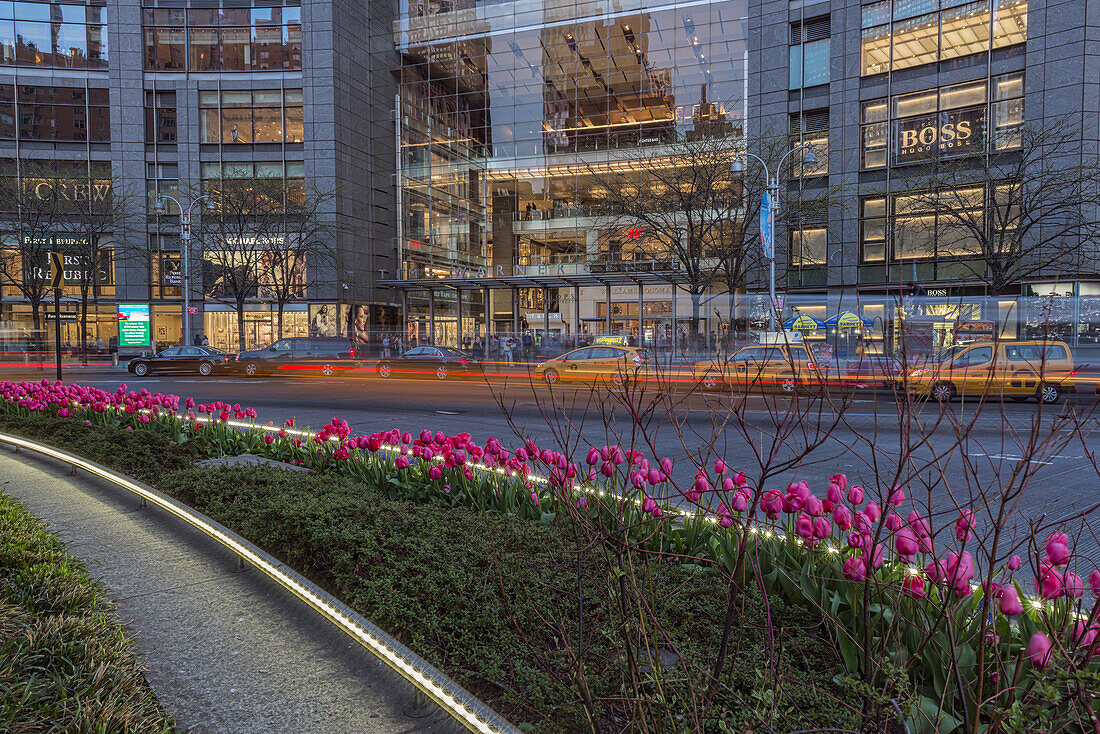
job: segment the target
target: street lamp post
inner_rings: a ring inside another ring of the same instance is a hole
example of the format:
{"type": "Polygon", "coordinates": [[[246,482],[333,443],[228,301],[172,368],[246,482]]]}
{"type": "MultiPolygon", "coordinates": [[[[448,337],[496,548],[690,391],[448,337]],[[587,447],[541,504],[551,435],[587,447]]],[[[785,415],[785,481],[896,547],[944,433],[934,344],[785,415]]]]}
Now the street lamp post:
{"type": "Polygon", "coordinates": [[[187,344],[191,339],[190,324],[189,287],[189,247],[191,235],[191,211],[201,201],[206,200],[205,208],[209,213],[217,210],[216,204],[210,195],[203,195],[193,200],[185,210],[180,201],[170,195],[158,194],[153,207],[154,212],[159,215],[167,214],[167,206],[163,200],[167,199],[175,203],[180,214],[182,274],[183,309],[183,343],[187,344]]]}
{"type": "MultiPolygon", "coordinates": [[[[769,261],[769,294],[770,298],[769,319],[769,332],[776,331],[778,306],[775,279],[774,213],[778,207],[779,195],[779,173],[786,159],[794,153],[805,150],[806,154],[802,159],[802,163],[815,164],[817,160],[810,144],[804,144],[790,150],[780,160],[776,167],[774,176],[770,173],[766,162],[756,155],[744,150],[744,155],[755,159],[765,171],[766,187],[761,209],[761,230],[762,248],[769,261]]],[[[731,173],[741,173],[744,169],[744,164],[737,158],[730,166],[731,173]]]]}

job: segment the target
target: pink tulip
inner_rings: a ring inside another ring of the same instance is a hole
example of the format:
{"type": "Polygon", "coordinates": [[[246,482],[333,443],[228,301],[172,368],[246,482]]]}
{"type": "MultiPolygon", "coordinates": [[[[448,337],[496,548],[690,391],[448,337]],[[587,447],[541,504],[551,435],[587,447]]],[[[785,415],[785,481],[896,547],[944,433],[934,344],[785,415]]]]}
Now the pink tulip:
{"type": "Polygon", "coordinates": [[[715,473],[720,475],[726,472],[727,466],[723,460],[719,458],[715,460],[713,465],[715,473]]]}
{"type": "Polygon", "coordinates": [[[659,463],[661,468],[662,472],[667,476],[671,475],[673,467],[673,461],[669,458],[662,458],[659,463]]]}
{"type": "Polygon", "coordinates": [[[586,463],[591,466],[592,466],[598,463],[600,459],[600,453],[597,449],[593,447],[588,451],[586,459],[586,463]]]}
{"type": "Polygon", "coordinates": [[[849,503],[854,506],[862,504],[864,499],[864,492],[862,487],[858,485],[853,485],[848,491],[847,495],[849,503]]]}
{"type": "Polygon", "coordinates": [[[1041,576],[1036,582],[1037,588],[1042,598],[1049,600],[1060,598],[1064,592],[1064,581],[1062,575],[1052,568],[1041,570],[1041,576]]]}
{"type": "Polygon", "coordinates": [[[1029,642],[1027,649],[1027,654],[1033,665],[1041,668],[1045,668],[1050,664],[1052,656],[1052,643],[1048,636],[1041,632],[1035,632],[1029,642]]]}
{"type": "Polygon", "coordinates": [[[964,542],[972,537],[975,525],[973,513],[969,510],[962,510],[959,517],[956,522],[955,527],[955,534],[958,541],[964,542]]]}
{"type": "Polygon", "coordinates": [[[877,523],[881,516],[881,511],[877,503],[873,502],[869,502],[864,509],[864,511],[872,523],[877,523]]]}
{"type": "Polygon", "coordinates": [[[1015,571],[1019,569],[1022,565],[1022,558],[1018,555],[1012,555],[1007,564],[1007,568],[1011,571],[1015,571]]]}
{"type": "Polygon", "coordinates": [[[439,480],[442,476],[442,467],[437,464],[433,464],[429,469],[429,478],[433,480],[439,480]]]}
{"type": "Polygon", "coordinates": [[[810,538],[813,534],[813,522],[811,517],[803,511],[799,516],[796,522],[796,531],[798,535],[804,538],[810,538]]]}
{"type": "Polygon", "coordinates": [[[1001,588],[1000,598],[998,607],[1001,613],[1010,616],[1020,615],[1023,611],[1023,606],[1016,588],[1011,584],[1007,584],[1001,588]]]}
{"type": "Polygon", "coordinates": [[[708,492],[710,488],[709,482],[704,474],[700,474],[695,477],[694,488],[695,492],[702,494],[708,492]]]}
{"type": "Polygon", "coordinates": [[[635,489],[641,489],[645,487],[645,479],[640,472],[631,472],[630,476],[630,480],[635,489]]]}
{"type": "Polygon", "coordinates": [[[814,517],[813,524],[813,537],[818,540],[824,540],[832,535],[832,528],[827,518],[822,516],[814,517]]]}
{"type": "Polygon", "coordinates": [[[830,482],[836,484],[840,492],[844,492],[848,486],[848,480],[845,474],[837,472],[830,480],[830,482]]]}
{"type": "Polygon", "coordinates": [[[862,547],[863,543],[863,535],[857,532],[852,532],[847,537],[847,544],[850,548],[857,549],[862,547]]]}
{"type": "Polygon", "coordinates": [[[1089,584],[1092,591],[1095,596],[1100,597],[1100,569],[1095,569],[1089,576],[1089,584]]]}
{"type": "Polygon", "coordinates": [[[866,566],[863,558],[857,557],[849,557],[843,564],[843,575],[850,580],[858,582],[865,580],[867,575],[866,566]]]}
{"type": "MultiPolygon", "coordinates": [[[[399,455],[395,460],[395,465],[398,470],[403,470],[408,468],[410,463],[408,458],[404,455],[399,455]]],[[[346,454],[346,449],[342,449],[346,454]]]]}
{"type": "Polygon", "coordinates": [[[1053,565],[1059,566],[1068,564],[1070,559],[1070,551],[1066,545],[1059,543],[1048,543],[1046,549],[1048,558],[1053,565]]]}
{"type": "Polygon", "coordinates": [[[904,523],[900,515],[892,511],[887,517],[886,522],[886,527],[891,531],[895,532],[901,529],[904,523]]]}
{"type": "Polygon", "coordinates": [[[905,494],[903,488],[900,486],[895,486],[891,491],[886,502],[895,506],[903,504],[905,500],[905,494]]]}
{"type": "Polygon", "coordinates": [[[1056,532],[1049,535],[1046,545],[1046,549],[1049,554],[1049,547],[1053,544],[1060,544],[1068,547],[1069,543],[1069,538],[1067,534],[1060,532],[1056,532]]]}
{"type": "Polygon", "coordinates": [[[264,434],[264,442],[269,445],[273,443],[275,439],[275,435],[268,433],[264,434]]]}
{"type": "Polygon", "coordinates": [[[730,515],[729,511],[724,503],[720,503],[716,514],[718,517],[720,526],[724,528],[728,528],[732,526],[733,522],[732,518],[730,515]]]}
{"type": "Polygon", "coordinates": [[[739,512],[745,512],[748,507],[748,500],[747,496],[739,492],[734,494],[730,505],[732,510],[739,512]]]}
{"type": "Polygon", "coordinates": [[[821,501],[815,496],[811,495],[803,501],[802,509],[812,517],[820,516],[823,512],[823,506],[821,501]]]}
{"type": "Polygon", "coordinates": [[[920,548],[919,543],[914,533],[909,528],[901,528],[898,532],[895,538],[895,546],[899,555],[907,558],[916,554],[920,548]]]}
{"type": "Polygon", "coordinates": [[[643,511],[648,514],[652,514],[658,509],[657,504],[654,499],[646,495],[643,500],[642,507],[643,511]]]}
{"type": "Polygon", "coordinates": [[[931,536],[932,534],[928,527],[928,521],[923,518],[916,510],[911,510],[907,521],[918,538],[926,538],[931,536]]]}
{"type": "Polygon", "coordinates": [[[647,478],[649,483],[654,486],[658,484],[662,481],[662,477],[661,472],[656,469],[649,469],[647,478]]]}
{"type": "Polygon", "coordinates": [[[836,483],[830,482],[827,489],[827,499],[835,505],[842,501],[842,494],[840,488],[836,483]]]}
{"type": "Polygon", "coordinates": [[[861,552],[865,558],[869,556],[871,560],[871,567],[876,570],[882,567],[884,560],[884,550],[882,545],[872,545],[871,539],[865,538],[861,552]]]}
{"type": "Polygon", "coordinates": [[[839,504],[833,509],[833,520],[840,529],[846,531],[850,529],[852,525],[852,515],[847,506],[839,504]]]}
{"type": "Polygon", "coordinates": [[[779,517],[783,509],[783,498],[779,490],[772,489],[765,491],[760,500],[760,505],[765,514],[768,518],[773,520],[779,517]]]}
{"type": "Polygon", "coordinates": [[[733,491],[736,485],[734,479],[728,476],[722,479],[722,489],[725,491],[733,491]]]}
{"type": "Polygon", "coordinates": [[[1083,581],[1079,575],[1067,572],[1063,578],[1064,592],[1066,597],[1075,599],[1079,598],[1083,595],[1084,585],[1083,581]]]}
{"type": "Polygon", "coordinates": [[[927,593],[925,589],[925,582],[922,576],[915,574],[908,574],[903,582],[903,591],[909,596],[916,599],[922,599],[926,597],[927,593]]]}

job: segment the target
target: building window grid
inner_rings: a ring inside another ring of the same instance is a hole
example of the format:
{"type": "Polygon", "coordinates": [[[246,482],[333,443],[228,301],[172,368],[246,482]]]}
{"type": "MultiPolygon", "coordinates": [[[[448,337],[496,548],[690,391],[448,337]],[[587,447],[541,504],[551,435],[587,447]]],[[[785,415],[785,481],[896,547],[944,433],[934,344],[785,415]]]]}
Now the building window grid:
{"type": "Polygon", "coordinates": [[[261,7],[243,4],[235,7],[209,8],[147,8],[143,10],[143,28],[147,70],[204,72],[209,71],[276,71],[301,69],[301,6],[297,4],[261,7]]]}
{"type": "Polygon", "coordinates": [[[789,53],[789,88],[792,90],[811,87],[829,83],[830,67],[830,16],[823,17],[792,23],[789,53]]]}
{"type": "Polygon", "coordinates": [[[107,69],[108,57],[106,28],[103,17],[104,5],[21,2],[0,2],[0,65],[12,65],[54,68],[107,69]]]}
{"type": "Polygon", "coordinates": [[[0,139],[30,141],[90,143],[110,143],[110,115],[109,92],[107,88],[90,86],[86,80],[84,87],[32,84],[0,84],[0,139]]]}
{"type": "Polygon", "coordinates": [[[868,76],[951,59],[1026,42],[1027,36],[1027,0],[980,0],[973,2],[954,0],[895,0],[880,0],[862,7],[862,32],[860,62],[861,76],[868,76]]]}
{"type": "Polygon", "coordinates": [[[865,197],[860,200],[859,221],[860,263],[864,265],[881,265],[887,262],[896,263],[957,261],[980,256],[980,247],[969,228],[958,221],[960,216],[985,228],[992,225],[984,215],[993,204],[988,186],[976,186],[952,195],[957,201],[949,207],[951,214],[937,213],[936,207],[927,202],[927,196],[915,196],[906,192],[865,197]],[[973,207],[969,208],[957,205],[963,201],[973,201],[973,207]]]}
{"type": "Polygon", "coordinates": [[[301,144],[304,140],[304,125],[301,88],[229,90],[200,90],[200,141],[205,144],[301,144]]]}
{"type": "Polygon", "coordinates": [[[791,176],[801,178],[828,175],[829,137],[829,109],[804,111],[790,114],[790,127],[789,142],[791,150],[802,145],[811,145],[817,162],[811,164],[802,162],[803,156],[795,154],[790,158],[791,176]]]}
{"type": "Polygon", "coordinates": [[[1024,76],[1022,72],[994,76],[990,84],[982,79],[885,98],[867,100],[861,103],[861,167],[867,170],[925,162],[937,156],[984,154],[987,149],[1001,151],[1019,147],[1018,131],[1024,120],[1024,76]],[[978,144],[955,145],[976,138],[978,144]]]}

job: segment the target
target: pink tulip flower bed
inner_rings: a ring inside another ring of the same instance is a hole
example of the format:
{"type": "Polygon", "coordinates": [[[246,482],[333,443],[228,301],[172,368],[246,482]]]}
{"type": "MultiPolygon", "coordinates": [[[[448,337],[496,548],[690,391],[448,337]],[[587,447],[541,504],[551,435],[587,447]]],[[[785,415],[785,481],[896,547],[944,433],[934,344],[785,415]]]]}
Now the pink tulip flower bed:
{"type": "MultiPolygon", "coordinates": [[[[909,719],[918,729],[954,731],[942,721],[968,722],[976,709],[968,691],[982,691],[982,701],[1011,702],[1024,688],[1043,685],[1053,671],[1085,680],[1100,681],[1100,568],[1075,554],[1069,535],[1057,530],[1001,548],[990,542],[992,519],[977,508],[919,506],[901,486],[872,493],[838,473],[827,480],[820,495],[805,481],[793,481],[784,489],[755,487],[750,477],[717,460],[707,467],[695,467],[694,482],[683,488],[674,480],[672,459],[646,456],[622,446],[592,447],[579,460],[528,440],[511,447],[495,437],[478,444],[469,433],[390,430],[354,436],[347,422],[336,419],[315,432],[297,430],[290,419],[282,426],[252,426],[255,410],[223,403],[197,404],[193,399],[118,388],[115,392],[45,381],[0,384],[7,412],[44,413],[96,426],[160,431],[211,456],[252,453],[326,472],[355,477],[397,498],[459,506],[541,522],[569,520],[605,527],[643,551],[672,555],[735,576],[745,553],[758,560],[762,583],[794,600],[820,609],[835,628],[831,631],[850,674],[864,674],[877,657],[907,671],[917,693],[917,714],[909,719]]],[[[1064,709],[1100,707],[1095,688],[1086,702],[1060,701],[1064,709]]]]}

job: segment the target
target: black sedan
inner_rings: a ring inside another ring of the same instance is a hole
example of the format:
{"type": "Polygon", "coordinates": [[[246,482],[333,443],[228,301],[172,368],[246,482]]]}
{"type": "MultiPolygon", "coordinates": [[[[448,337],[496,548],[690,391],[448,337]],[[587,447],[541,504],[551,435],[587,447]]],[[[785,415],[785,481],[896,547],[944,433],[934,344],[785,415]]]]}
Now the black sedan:
{"type": "Polygon", "coordinates": [[[394,357],[380,359],[376,368],[379,376],[385,378],[393,376],[408,377],[430,377],[440,380],[445,380],[451,377],[482,375],[484,370],[482,360],[463,350],[447,347],[422,346],[414,348],[394,357]]]}
{"type": "Polygon", "coordinates": [[[131,359],[128,364],[128,371],[138,376],[143,376],[155,372],[189,372],[207,376],[216,369],[223,368],[232,356],[208,346],[176,346],[164,350],[152,356],[131,359]]]}

